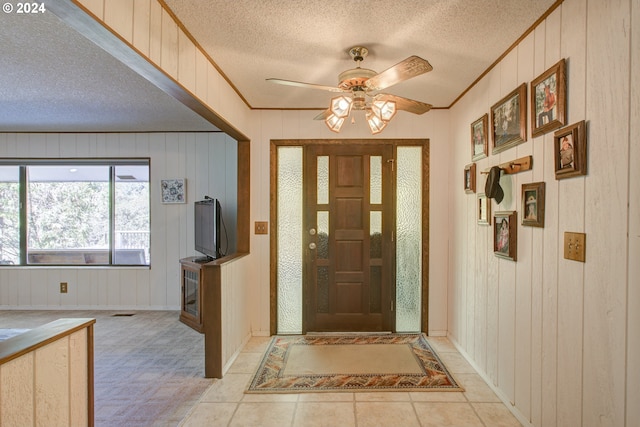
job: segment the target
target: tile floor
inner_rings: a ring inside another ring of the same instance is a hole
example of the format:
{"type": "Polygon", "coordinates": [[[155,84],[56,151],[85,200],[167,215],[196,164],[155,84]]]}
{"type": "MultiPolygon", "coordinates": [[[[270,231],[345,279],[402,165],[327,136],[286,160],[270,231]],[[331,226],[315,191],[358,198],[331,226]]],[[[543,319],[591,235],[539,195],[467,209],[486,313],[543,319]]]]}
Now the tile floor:
{"type": "Polygon", "coordinates": [[[187,415],[180,425],[184,427],[216,426],[305,427],[325,426],[356,427],[382,426],[423,427],[499,427],[522,426],[519,422],[446,338],[428,338],[431,344],[461,385],[465,388],[466,392],[387,392],[271,394],[244,394],[245,389],[258,365],[270,339],[263,337],[253,337],[245,347],[223,379],[214,382],[187,415]]]}

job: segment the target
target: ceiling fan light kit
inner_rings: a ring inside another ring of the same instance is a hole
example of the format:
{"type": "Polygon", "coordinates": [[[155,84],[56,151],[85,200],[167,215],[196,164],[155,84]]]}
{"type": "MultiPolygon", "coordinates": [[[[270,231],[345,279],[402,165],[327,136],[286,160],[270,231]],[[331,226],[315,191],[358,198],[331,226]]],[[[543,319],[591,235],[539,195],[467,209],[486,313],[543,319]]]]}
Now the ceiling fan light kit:
{"type": "Polygon", "coordinates": [[[331,131],[335,132],[339,132],[346,119],[345,117],[341,118],[333,114],[331,114],[325,119],[325,123],[331,131]]]}
{"type": "Polygon", "coordinates": [[[331,106],[330,111],[336,116],[340,118],[345,118],[349,116],[353,105],[353,99],[343,95],[333,98],[331,101],[331,106]]]}
{"type": "Polygon", "coordinates": [[[366,113],[367,122],[373,135],[380,133],[387,125],[387,122],[381,119],[381,118],[371,111],[366,113]]]}
{"type": "Polygon", "coordinates": [[[429,62],[416,56],[412,56],[380,73],[360,67],[360,62],[364,60],[369,52],[367,48],[360,46],[350,48],[349,53],[357,65],[356,68],[347,70],[339,74],[339,82],[337,87],[328,86],[278,79],[266,79],[274,83],[323,90],[327,91],[347,93],[331,99],[330,107],[317,116],[314,120],[324,120],[329,129],[334,132],[339,132],[346,119],[350,116],[352,110],[363,110],[372,133],[380,133],[394,117],[398,110],[402,110],[415,114],[422,114],[430,110],[432,106],[422,102],[389,94],[372,93],[433,70],[429,62]]]}

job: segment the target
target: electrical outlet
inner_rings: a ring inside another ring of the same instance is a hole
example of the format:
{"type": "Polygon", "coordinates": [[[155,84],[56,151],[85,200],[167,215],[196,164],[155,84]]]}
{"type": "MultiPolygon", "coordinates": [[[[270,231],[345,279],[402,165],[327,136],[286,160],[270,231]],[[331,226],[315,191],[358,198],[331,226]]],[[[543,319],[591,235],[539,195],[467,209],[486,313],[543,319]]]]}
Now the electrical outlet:
{"type": "Polygon", "coordinates": [[[255,234],[268,234],[268,222],[264,221],[256,221],[255,224],[255,234]]]}
{"type": "Polygon", "coordinates": [[[581,262],[585,262],[586,248],[586,233],[564,232],[564,258],[581,262]]]}
{"type": "Polygon", "coordinates": [[[60,282],[60,293],[67,293],[68,291],[68,286],[67,282],[60,282]]]}

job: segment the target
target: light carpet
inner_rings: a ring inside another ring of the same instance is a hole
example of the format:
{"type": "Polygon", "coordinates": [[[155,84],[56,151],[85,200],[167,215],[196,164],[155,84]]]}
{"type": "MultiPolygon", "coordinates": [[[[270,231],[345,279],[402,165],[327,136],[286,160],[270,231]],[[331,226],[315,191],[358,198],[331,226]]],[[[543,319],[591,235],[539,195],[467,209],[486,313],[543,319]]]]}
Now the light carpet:
{"type": "Polygon", "coordinates": [[[332,391],[463,391],[422,334],[367,334],[365,335],[337,335],[275,336],[270,343],[264,356],[246,392],[251,393],[286,393],[332,391]]]}

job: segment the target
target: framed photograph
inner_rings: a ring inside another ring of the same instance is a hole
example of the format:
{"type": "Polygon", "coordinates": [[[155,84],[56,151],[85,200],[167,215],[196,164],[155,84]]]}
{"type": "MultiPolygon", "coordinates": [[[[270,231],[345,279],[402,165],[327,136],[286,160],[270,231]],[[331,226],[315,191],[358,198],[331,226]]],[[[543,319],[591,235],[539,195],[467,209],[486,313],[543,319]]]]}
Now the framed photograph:
{"type": "Polygon", "coordinates": [[[491,225],[491,206],[490,199],[487,198],[485,193],[479,193],[477,196],[477,215],[478,213],[477,220],[478,224],[485,225],[491,225]]]}
{"type": "Polygon", "coordinates": [[[471,141],[472,161],[476,161],[488,156],[488,114],[486,114],[471,124],[471,141]]]}
{"type": "Polygon", "coordinates": [[[566,101],[565,58],[557,63],[531,82],[530,96],[531,102],[531,106],[532,136],[538,136],[565,125],[566,109],[566,101]]]}
{"type": "Polygon", "coordinates": [[[517,232],[516,211],[503,211],[501,212],[496,212],[494,216],[494,254],[499,257],[515,261],[517,260],[517,232]]]}
{"type": "Polygon", "coordinates": [[[587,174],[587,154],[586,125],[584,120],[556,131],[554,135],[554,146],[555,176],[557,180],[587,174]]]}
{"type": "Polygon", "coordinates": [[[522,184],[522,226],[544,227],[545,201],[545,182],[522,184]]]}
{"type": "Polygon", "coordinates": [[[186,179],[182,178],[183,179],[171,179],[161,180],[161,199],[163,204],[173,204],[186,203],[186,179]]]}
{"type": "Polygon", "coordinates": [[[492,154],[496,154],[526,141],[527,137],[527,121],[526,100],[527,84],[525,82],[491,107],[491,125],[492,147],[492,154]]]}
{"type": "Polygon", "coordinates": [[[466,165],[464,171],[464,188],[466,193],[476,193],[476,163],[471,163],[473,164],[466,165]]]}

